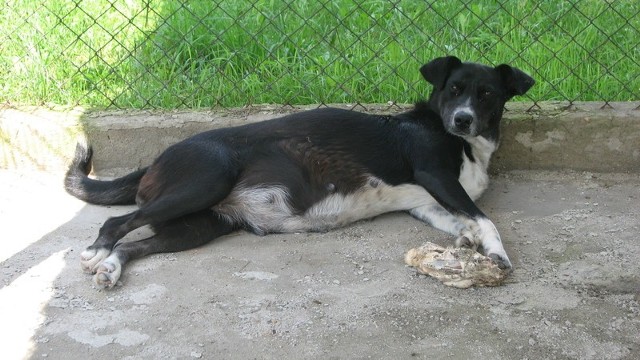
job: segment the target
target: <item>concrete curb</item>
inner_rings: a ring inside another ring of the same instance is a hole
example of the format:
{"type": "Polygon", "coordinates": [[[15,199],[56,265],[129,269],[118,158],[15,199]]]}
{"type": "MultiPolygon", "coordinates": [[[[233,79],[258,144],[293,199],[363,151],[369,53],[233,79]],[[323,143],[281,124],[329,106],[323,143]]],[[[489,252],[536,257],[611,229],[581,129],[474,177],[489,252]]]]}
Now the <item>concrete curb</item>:
{"type": "MultiPolygon", "coordinates": [[[[120,174],[135,168],[147,165],[166,147],[193,134],[215,128],[245,124],[276,117],[288,113],[309,109],[316,106],[287,107],[277,106],[260,106],[244,109],[234,109],[222,111],[180,111],[164,112],[142,111],[129,112],[121,111],[83,113],[82,109],[59,111],[40,109],[0,109],[0,140],[2,146],[0,168],[17,169],[37,169],[55,172],[63,172],[77,142],[84,135],[95,149],[94,172],[106,175],[120,174]]],[[[640,172],[640,102],[611,103],[611,108],[600,108],[601,103],[575,103],[569,108],[566,103],[549,103],[533,108],[531,103],[509,103],[504,117],[501,146],[494,158],[492,165],[494,170],[545,170],[568,169],[598,172],[640,172]]],[[[395,113],[407,110],[406,106],[368,105],[359,110],[375,113],[395,113]]]]}
{"type": "Polygon", "coordinates": [[[546,103],[539,109],[528,112],[523,111],[522,104],[516,105],[503,121],[501,146],[493,160],[494,167],[501,170],[561,170],[566,169],[601,172],[640,172],[640,102],[611,103],[612,108],[601,108],[601,103],[577,103],[569,110],[561,103],[546,103]]]}
{"type": "Polygon", "coordinates": [[[25,170],[42,170],[52,172],[58,172],[65,169],[78,139],[83,137],[83,127],[80,123],[84,113],[81,108],[55,110],[35,107],[11,108],[0,108],[0,169],[25,170]]]}

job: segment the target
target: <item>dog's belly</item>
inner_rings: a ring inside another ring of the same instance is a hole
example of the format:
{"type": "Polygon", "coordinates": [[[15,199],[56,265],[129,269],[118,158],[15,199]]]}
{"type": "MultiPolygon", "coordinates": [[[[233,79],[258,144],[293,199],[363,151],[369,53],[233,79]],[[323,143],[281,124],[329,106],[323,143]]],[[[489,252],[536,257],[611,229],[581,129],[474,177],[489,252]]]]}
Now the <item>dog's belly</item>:
{"type": "Polygon", "coordinates": [[[245,187],[238,185],[224,201],[214,207],[213,210],[235,223],[243,225],[257,234],[316,231],[324,231],[349,224],[355,221],[394,211],[407,210],[435,203],[434,199],[421,186],[410,184],[391,186],[375,178],[370,178],[365,184],[357,190],[348,194],[332,193],[306,209],[296,209],[291,206],[289,199],[289,192],[285,187],[268,185],[245,187]]]}

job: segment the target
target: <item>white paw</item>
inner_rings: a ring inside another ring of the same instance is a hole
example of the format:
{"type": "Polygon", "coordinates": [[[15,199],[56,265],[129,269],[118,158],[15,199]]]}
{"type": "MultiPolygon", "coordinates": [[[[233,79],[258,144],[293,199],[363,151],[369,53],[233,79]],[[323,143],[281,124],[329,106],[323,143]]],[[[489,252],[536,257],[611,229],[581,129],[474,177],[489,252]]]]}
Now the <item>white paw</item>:
{"type": "Polygon", "coordinates": [[[511,269],[512,265],[506,253],[495,225],[488,219],[478,219],[478,225],[480,230],[479,237],[486,256],[490,257],[501,269],[511,269]]]}
{"type": "Polygon", "coordinates": [[[120,277],[122,268],[121,264],[116,254],[113,254],[98,265],[96,273],[94,277],[94,281],[99,287],[104,288],[111,288],[115,286],[117,282],[120,277]]]}
{"type": "Polygon", "coordinates": [[[98,264],[108,257],[110,252],[109,250],[102,248],[98,249],[88,249],[84,250],[81,254],[81,266],[84,272],[91,274],[95,274],[97,270],[98,264]]]}

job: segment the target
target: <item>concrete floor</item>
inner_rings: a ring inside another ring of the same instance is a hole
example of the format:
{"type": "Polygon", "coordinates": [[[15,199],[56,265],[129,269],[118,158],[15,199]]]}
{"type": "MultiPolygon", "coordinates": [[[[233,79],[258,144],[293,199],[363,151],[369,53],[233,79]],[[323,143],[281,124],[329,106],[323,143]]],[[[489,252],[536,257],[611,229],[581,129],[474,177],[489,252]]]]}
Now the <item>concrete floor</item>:
{"type": "MultiPolygon", "coordinates": [[[[126,268],[120,285],[109,291],[97,289],[79,266],[79,253],[92,242],[105,218],[127,212],[129,208],[89,206],[63,193],[60,175],[0,171],[0,347],[3,359],[361,359],[466,359],[640,359],[640,180],[637,175],[561,172],[508,172],[495,177],[489,190],[478,204],[494,220],[516,269],[505,285],[495,288],[454,289],[421,275],[403,264],[404,252],[429,240],[447,245],[453,240],[404,214],[390,214],[327,233],[256,236],[240,232],[188,252],[156,255],[135,262],[126,268]]],[[[132,240],[145,236],[143,229],[127,237],[132,240]]]]}

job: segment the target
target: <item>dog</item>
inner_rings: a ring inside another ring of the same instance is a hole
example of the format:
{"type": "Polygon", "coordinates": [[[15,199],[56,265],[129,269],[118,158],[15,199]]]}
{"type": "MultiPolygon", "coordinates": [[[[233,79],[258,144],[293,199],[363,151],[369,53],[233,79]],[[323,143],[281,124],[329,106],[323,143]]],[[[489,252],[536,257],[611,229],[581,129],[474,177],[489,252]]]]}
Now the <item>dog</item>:
{"type": "Polygon", "coordinates": [[[112,181],[90,179],[92,149],[79,145],[65,178],[65,188],[71,195],[93,204],[137,204],[137,211],[107,219],[94,242],[81,253],[81,267],[94,275],[95,284],[109,289],[116,284],[125,265],[130,261],[153,253],[176,252],[194,248],[237,230],[245,229],[256,234],[327,231],[363,219],[394,211],[407,211],[416,218],[455,237],[456,246],[478,247],[504,270],[512,267],[496,227],[474,203],[488,186],[487,168],[492,154],[498,147],[500,122],[506,101],[517,95],[524,95],[535,81],[523,71],[505,64],[494,67],[461,61],[453,55],[434,59],[420,68],[421,75],[434,87],[427,101],[419,101],[410,111],[393,116],[373,115],[335,108],[319,108],[253,124],[212,130],[198,134],[169,147],[149,166],[112,181]],[[135,242],[118,242],[130,231],[149,224],[155,235],[135,242]]]}

